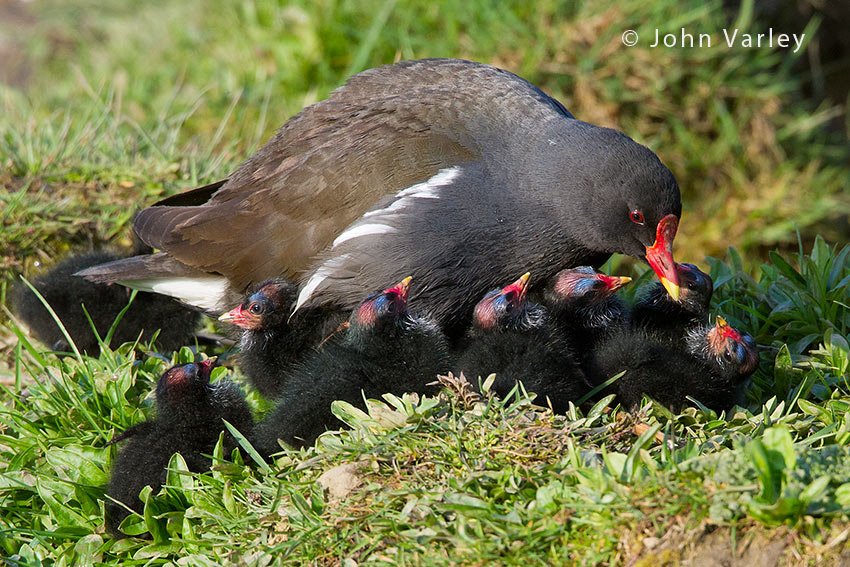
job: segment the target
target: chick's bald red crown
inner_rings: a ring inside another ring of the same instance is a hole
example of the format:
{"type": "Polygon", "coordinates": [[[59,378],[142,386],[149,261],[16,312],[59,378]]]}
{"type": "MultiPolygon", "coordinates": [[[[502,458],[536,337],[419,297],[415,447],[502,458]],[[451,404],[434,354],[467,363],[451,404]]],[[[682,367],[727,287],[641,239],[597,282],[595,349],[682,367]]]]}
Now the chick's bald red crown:
{"type": "Polygon", "coordinates": [[[487,293],[483,299],[476,304],[473,313],[474,324],[482,328],[490,328],[496,326],[502,316],[518,311],[524,303],[528,289],[531,272],[527,272],[515,281],[501,289],[494,289],[487,293]]]}
{"type": "Polygon", "coordinates": [[[357,309],[352,322],[362,327],[371,327],[377,325],[380,321],[391,319],[398,321],[407,314],[407,299],[409,291],[409,287],[412,277],[408,276],[394,286],[379,293],[373,294],[366,298],[357,309]]]}

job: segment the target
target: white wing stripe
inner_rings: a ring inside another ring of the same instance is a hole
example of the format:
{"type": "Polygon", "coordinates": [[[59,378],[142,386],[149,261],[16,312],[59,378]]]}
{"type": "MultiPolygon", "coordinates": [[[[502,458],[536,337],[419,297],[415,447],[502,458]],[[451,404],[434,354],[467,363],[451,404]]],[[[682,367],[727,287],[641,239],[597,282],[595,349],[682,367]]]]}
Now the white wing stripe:
{"type": "Polygon", "coordinates": [[[392,233],[396,231],[396,229],[389,225],[380,223],[369,223],[367,224],[363,224],[355,225],[338,236],[333,242],[332,247],[335,247],[344,242],[351,239],[368,235],[392,233]]]}
{"type": "MultiPolygon", "coordinates": [[[[438,189],[451,184],[458,176],[460,172],[460,167],[456,166],[449,168],[442,169],[426,181],[408,187],[398,192],[392,202],[382,208],[366,212],[360,219],[351,225],[332,242],[332,249],[345,242],[362,236],[387,234],[397,232],[397,228],[388,223],[398,213],[412,203],[414,199],[438,199],[440,195],[438,189]],[[371,217],[376,217],[370,222],[363,220],[371,217]]],[[[348,253],[342,255],[329,258],[316,269],[301,289],[293,313],[310,300],[312,294],[335,272],[340,269],[352,254],[348,253]]]]}
{"type": "Polygon", "coordinates": [[[322,283],[334,271],[351,255],[345,254],[330,259],[321,265],[312,275],[299,293],[296,304],[293,310],[293,314],[296,311],[309,300],[311,295],[322,283]]]}

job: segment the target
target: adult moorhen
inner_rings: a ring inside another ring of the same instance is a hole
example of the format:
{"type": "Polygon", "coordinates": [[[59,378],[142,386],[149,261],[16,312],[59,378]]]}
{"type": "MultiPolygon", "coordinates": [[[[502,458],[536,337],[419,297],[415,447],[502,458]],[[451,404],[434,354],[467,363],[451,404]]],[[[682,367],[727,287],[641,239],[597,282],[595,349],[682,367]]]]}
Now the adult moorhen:
{"type": "Polygon", "coordinates": [[[140,239],[161,252],[81,271],[91,281],[114,282],[175,297],[218,314],[237,303],[248,287],[271,277],[301,278],[297,307],[330,304],[350,310],[382,283],[410,274],[418,281],[415,303],[455,336],[462,334],[481,295],[527,268],[544,281],[566,266],[600,265],[614,252],[646,259],[674,298],[679,293],[671,249],[681,211],[680,191],[674,177],[653,152],[620,132],[578,121],[556,100],[512,73],[485,64],[453,59],[426,59],[399,63],[358,73],[323,101],[311,105],[285,123],[265,146],[243,163],[228,179],[162,200],[138,214],[134,227],[140,239]]]}

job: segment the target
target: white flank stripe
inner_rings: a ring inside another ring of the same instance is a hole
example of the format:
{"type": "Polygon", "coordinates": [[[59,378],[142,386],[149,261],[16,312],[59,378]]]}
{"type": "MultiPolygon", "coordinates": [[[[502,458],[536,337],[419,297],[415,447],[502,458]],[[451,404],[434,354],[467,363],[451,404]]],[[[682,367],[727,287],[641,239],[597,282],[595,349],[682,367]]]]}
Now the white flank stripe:
{"type": "MultiPolygon", "coordinates": [[[[333,241],[332,249],[345,242],[362,236],[387,234],[397,232],[397,228],[378,220],[388,220],[395,213],[406,207],[416,199],[439,199],[439,188],[450,184],[456,179],[460,172],[459,166],[443,169],[424,182],[410,186],[397,193],[393,201],[385,207],[367,212],[333,241]],[[376,217],[375,222],[366,222],[361,219],[376,217]]],[[[310,277],[299,293],[293,313],[299,309],[309,301],[312,295],[325,281],[329,277],[344,264],[351,255],[350,253],[327,259],[310,277]]]]}
{"type": "Polygon", "coordinates": [[[370,223],[368,224],[360,224],[348,229],[337,237],[333,242],[332,247],[335,247],[342,243],[351,239],[367,235],[392,233],[397,230],[390,225],[378,223],[370,223]]]}
{"type": "Polygon", "coordinates": [[[200,277],[198,278],[169,278],[141,280],[130,280],[116,282],[131,288],[170,296],[190,305],[209,311],[220,310],[228,306],[221,305],[228,287],[228,280],[223,277],[200,277]]]}
{"type": "Polygon", "coordinates": [[[351,255],[345,254],[338,257],[332,258],[321,265],[309,279],[299,293],[296,304],[293,310],[295,312],[309,300],[312,294],[327,277],[351,255]]]}
{"type": "Polygon", "coordinates": [[[435,199],[439,198],[438,188],[444,186],[449,185],[458,175],[460,170],[457,166],[451,168],[443,169],[433,176],[424,182],[413,185],[397,193],[396,198],[391,204],[386,207],[365,213],[363,217],[388,214],[406,207],[411,202],[410,199],[420,198],[435,199]]]}
{"type": "Polygon", "coordinates": [[[433,176],[424,182],[408,187],[397,194],[401,197],[410,196],[425,198],[437,198],[438,196],[435,190],[440,187],[448,185],[458,176],[460,170],[457,166],[451,168],[443,169],[433,176]]]}
{"type": "Polygon", "coordinates": [[[381,209],[372,210],[367,212],[363,214],[363,218],[369,217],[377,215],[387,215],[394,212],[399,210],[407,206],[411,201],[409,198],[401,198],[395,200],[389,205],[381,209]]]}

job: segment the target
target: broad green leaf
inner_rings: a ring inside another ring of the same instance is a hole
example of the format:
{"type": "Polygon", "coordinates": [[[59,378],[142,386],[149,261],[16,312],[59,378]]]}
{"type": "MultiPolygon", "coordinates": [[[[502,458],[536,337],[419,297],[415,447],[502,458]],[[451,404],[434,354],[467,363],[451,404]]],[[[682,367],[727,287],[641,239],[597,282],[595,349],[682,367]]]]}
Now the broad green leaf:
{"type": "Polygon", "coordinates": [[[778,452],[782,457],[784,461],[784,467],[790,469],[794,467],[796,463],[796,458],[793,440],[789,430],[786,425],[777,425],[765,431],[762,440],[767,449],[778,452]]]}

